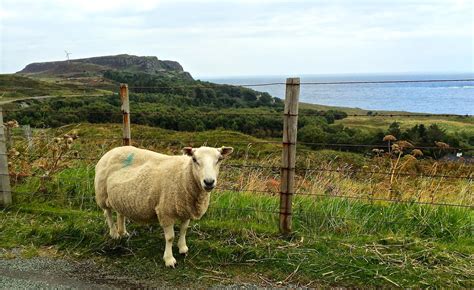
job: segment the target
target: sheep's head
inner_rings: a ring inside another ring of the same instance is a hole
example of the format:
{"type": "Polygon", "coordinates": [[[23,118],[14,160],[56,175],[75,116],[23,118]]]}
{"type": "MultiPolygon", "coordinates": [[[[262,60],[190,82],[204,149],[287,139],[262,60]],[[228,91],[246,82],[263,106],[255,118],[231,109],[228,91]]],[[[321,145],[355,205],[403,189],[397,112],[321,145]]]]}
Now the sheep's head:
{"type": "Polygon", "coordinates": [[[219,148],[205,147],[194,148],[190,147],[183,148],[183,153],[188,156],[192,157],[192,168],[195,179],[198,181],[202,189],[207,191],[211,191],[217,184],[217,178],[221,161],[233,152],[233,147],[223,147],[219,148]]]}

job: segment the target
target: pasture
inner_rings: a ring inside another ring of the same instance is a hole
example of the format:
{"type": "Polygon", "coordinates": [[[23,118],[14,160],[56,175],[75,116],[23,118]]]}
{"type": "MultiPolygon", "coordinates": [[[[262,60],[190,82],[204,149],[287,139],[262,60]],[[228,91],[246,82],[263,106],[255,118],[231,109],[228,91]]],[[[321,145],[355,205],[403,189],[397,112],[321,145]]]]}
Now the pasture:
{"type": "Polygon", "coordinates": [[[33,132],[33,145],[30,149],[19,128],[13,131],[13,142],[9,155],[13,203],[0,212],[0,244],[3,258],[11,257],[11,251],[18,248],[24,257],[44,255],[80,260],[91,260],[113,271],[143,281],[146,285],[199,286],[250,284],[266,286],[290,285],[321,286],[470,287],[474,278],[474,264],[472,199],[472,165],[407,157],[401,161],[404,166],[394,168],[392,159],[331,150],[314,150],[299,146],[297,167],[310,169],[297,172],[293,211],[294,234],[283,237],[278,232],[278,218],[279,164],[281,145],[239,133],[222,130],[199,132],[178,132],[143,126],[132,125],[133,145],[175,155],[185,145],[230,145],[235,147],[236,153],[223,167],[218,190],[212,193],[209,211],[200,221],[192,222],[188,235],[189,256],[178,258],[177,270],[167,269],[162,265],[163,236],[159,226],[130,223],[128,227],[132,237],[117,241],[109,238],[102,214],[95,205],[93,185],[94,167],[97,158],[109,149],[121,144],[121,125],[106,124],[76,124],[54,129],[38,129],[33,132]],[[77,134],[78,138],[69,146],[65,143],[64,134],[77,134]],[[467,178],[434,177],[440,175],[471,176],[467,178]],[[430,203],[460,205],[456,206],[429,205],[430,203]],[[390,171],[390,175],[373,173],[390,171]]]}

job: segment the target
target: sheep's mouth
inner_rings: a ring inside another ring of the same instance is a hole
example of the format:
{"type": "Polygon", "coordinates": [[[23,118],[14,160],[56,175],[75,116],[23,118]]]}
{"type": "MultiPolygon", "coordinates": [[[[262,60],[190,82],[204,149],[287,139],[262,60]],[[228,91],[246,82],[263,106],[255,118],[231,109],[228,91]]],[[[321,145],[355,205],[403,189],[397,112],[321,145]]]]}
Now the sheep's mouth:
{"type": "Polygon", "coordinates": [[[206,186],[208,185],[204,186],[204,189],[209,192],[210,191],[214,189],[216,187],[214,185],[210,186],[206,186]]]}

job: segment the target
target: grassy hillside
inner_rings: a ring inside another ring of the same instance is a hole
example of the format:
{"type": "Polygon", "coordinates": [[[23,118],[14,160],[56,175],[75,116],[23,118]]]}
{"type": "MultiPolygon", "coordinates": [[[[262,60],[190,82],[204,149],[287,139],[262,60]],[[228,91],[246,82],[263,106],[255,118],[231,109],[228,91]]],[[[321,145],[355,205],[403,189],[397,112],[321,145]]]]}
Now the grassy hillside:
{"type": "Polygon", "coordinates": [[[438,125],[444,130],[449,133],[464,133],[474,137],[474,118],[470,117],[445,117],[441,116],[425,117],[414,116],[412,117],[392,117],[388,116],[382,117],[373,116],[361,117],[355,117],[347,116],[349,117],[336,122],[338,123],[351,128],[358,128],[374,132],[378,130],[385,130],[392,122],[399,122],[401,129],[408,129],[418,124],[424,124],[427,126],[434,124],[438,125]]]}
{"type": "Polygon", "coordinates": [[[77,84],[69,83],[58,83],[50,81],[40,80],[17,75],[5,74],[0,74],[0,102],[17,99],[18,98],[25,98],[42,96],[87,95],[100,93],[104,93],[96,89],[77,84]]]}

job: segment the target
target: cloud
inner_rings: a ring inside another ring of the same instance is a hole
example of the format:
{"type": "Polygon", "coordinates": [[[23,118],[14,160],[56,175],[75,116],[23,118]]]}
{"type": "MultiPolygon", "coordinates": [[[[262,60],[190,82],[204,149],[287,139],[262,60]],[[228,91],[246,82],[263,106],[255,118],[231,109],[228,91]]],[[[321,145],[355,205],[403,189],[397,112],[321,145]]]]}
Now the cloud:
{"type": "Polygon", "coordinates": [[[455,53],[460,54],[467,60],[472,59],[473,19],[472,11],[474,7],[472,1],[446,0],[353,1],[345,0],[254,1],[180,0],[138,0],[134,1],[112,0],[51,0],[37,1],[15,0],[1,0],[2,71],[16,71],[29,62],[64,58],[63,49],[72,50],[74,58],[125,52],[136,54],[146,54],[181,61],[184,66],[203,74],[244,72],[246,68],[252,68],[250,74],[274,72],[278,63],[283,71],[290,68],[290,62],[283,60],[289,55],[293,55],[294,61],[306,72],[316,68],[326,71],[330,60],[335,64],[331,70],[344,71],[352,66],[362,67],[363,59],[367,63],[376,59],[386,59],[386,64],[377,60],[378,70],[389,71],[398,64],[390,59],[397,52],[409,55],[412,68],[426,67],[430,54],[440,62],[439,66],[449,69],[469,69],[469,61],[453,63],[448,61],[455,53]],[[408,50],[416,45],[417,50],[408,50]]]}

